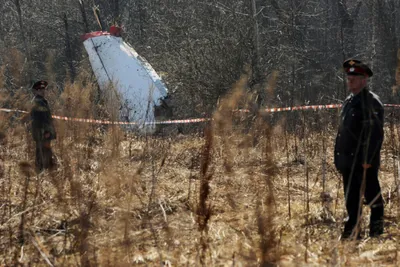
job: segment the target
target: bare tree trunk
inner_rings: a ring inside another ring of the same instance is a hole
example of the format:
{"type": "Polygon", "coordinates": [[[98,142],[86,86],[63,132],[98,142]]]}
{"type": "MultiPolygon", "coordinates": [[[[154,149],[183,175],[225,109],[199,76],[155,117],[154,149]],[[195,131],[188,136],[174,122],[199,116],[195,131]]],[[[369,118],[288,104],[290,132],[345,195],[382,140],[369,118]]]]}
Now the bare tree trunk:
{"type": "MultiPolygon", "coordinates": [[[[377,0],[377,15],[382,29],[383,30],[379,31],[381,42],[381,47],[384,65],[383,63],[379,68],[385,69],[390,76],[390,86],[394,84],[395,80],[395,77],[393,72],[396,68],[397,62],[397,50],[398,40],[396,34],[396,19],[394,14],[395,6],[394,1],[392,0],[387,1],[377,0]]],[[[387,86],[386,84],[382,84],[383,86],[387,86]]]]}
{"type": "Polygon", "coordinates": [[[101,31],[106,31],[106,28],[104,23],[101,17],[99,5],[96,5],[96,1],[94,0],[93,1],[93,5],[94,5],[93,9],[94,15],[97,21],[101,31]]]}
{"type": "MultiPolygon", "coordinates": [[[[348,9],[346,3],[348,2],[345,0],[339,0],[338,2],[339,18],[341,21],[340,29],[340,33],[342,53],[342,60],[344,61],[350,57],[354,57],[356,50],[355,45],[354,22],[358,15],[363,1],[358,1],[356,6],[352,12],[348,9]]],[[[347,93],[346,79],[346,75],[342,72],[343,86],[343,95],[345,96],[347,93]]]]}
{"type": "MultiPolygon", "coordinates": [[[[344,62],[346,59],[346,52],[345,43],[344,28],[343,24],[341,24],[340,33],[340,40],[342,52],[342,61],[344,62]]],[[[342,76],[342,82],[343,86],[342,89],[343,95],[340,94],[340,91],[338,91],[338,97],[342,98],[344,96],[347,94],[346,77],[346,75],[343,71],[342,76]]],[[[338,88],[339,90],[339,87],[338,88]]]]}
{"type": "Polygon", "coordinates": [[[145,5],[146,5],[144,0],[139,0],[138,3],[138,15],[139,23],[138,21],[139,35],[139,40],[142,44],[145,43],[146,36],[145,31],[146,17],[146,12],[145,5]]]}
{"type": "MultiPolygon", "coordinates": [[[[373,11],[377,8],[375,7],[376,3],[377,2],[373,1],[371,10],[372,10],[371,14],[372,18],[372,36],[370,41],[372,50],[370,54],[370,58],[369,58],[372,70],[376,69],[375,68],[375,60],[377,53],[376,45],[377,25],[376,16],[373,15],[374,12],[373,11]]],[[[372,79],[369,85],[370,90],[374,90],[375,79],[372,79]]]]}
{"type": "Polygon", "coordinates": [[[83,21],[84,27],[85,34],[86,33],[90,32],[89,31],[89,27],[88,23],[85,9],[85,5],[84,0],[78,0],[79,5],[83,21]]]}
{"type": "Polygon", "coordinates": [[[64,13],[64,17],[65,33],[65,54],[68,64],[70,75],[70,82],[73,83],[75,78],[75,71],[73,63],[73,53],[71,47],[71,43],[69,34],[69,30],[68,21],[66,13],[64,13]]]}
{"type": "Polygon", "coordinates": [[[255,51],[254,50],[253,63],[253,80],[256,85],[260,80],[260,54],[259,33],[259,28],[257,16],[258,16],[257,11],[257,9],[256,0],[252,0],[252,14],[254,26],[253,44],[255,51]]]}
{"type": "Polygon", "coordinates": [[[354,23],[358,16],[361,6],[363,2],[360,0],[358,2],[352,13],[346,6],[347,0],[338,0],[339,17],[341,21],[341,26],[343,38],[344,56],[346,58],[354,56],[355,52],[355,40],[354,27],[354,23]]]}
{"type": "Polygon", "coordinates": [[[26,74],[27,74],[27,78],[30,82],[33,78],[33,74],[31,66],[31,59],[30,52],[27,41],[25,36],[24,25],[23,27],[22,12],[20,2],[20,0],[14,0],[14,4],[15,4],[17,10],[19,27],[22,40],[25,52],[27,69],[26,74]]]}
{"type": "MultiPolygon", "coordinates": [[[[397,54],[397,65],[395,77],[396,83],[394,87],[393,88],[393,95],[397,94],[400,90],[400,49],[399,47],[397,54]]],[[[400,198],[400,195],[399,196],[400,198]]]]}
{"type": "Polygon", "coordinates": [[[119,0],[114,0],[113,3],[113,16],[114,24],[119,25],[120,25],[120,22],[121,18],[120,20],[119,7],[119,0]]]}

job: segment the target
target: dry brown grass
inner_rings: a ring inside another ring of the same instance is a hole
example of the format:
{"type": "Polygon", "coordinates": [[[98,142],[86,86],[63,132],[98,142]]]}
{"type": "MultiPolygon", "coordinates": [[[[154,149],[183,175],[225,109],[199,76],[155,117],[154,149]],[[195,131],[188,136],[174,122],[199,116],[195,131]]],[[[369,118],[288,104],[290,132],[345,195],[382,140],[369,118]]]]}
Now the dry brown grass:
{"type": "MultiPolygon", "coordinates": [[[[382,238],[342,243],[338,239],[344,215],[342,184],[332,164],[332,149],[334,129],[326,118],[326,113],[305,112],[297,122],[285,118],[285,114],[276,115],[272,118],[255,110],[250,118],[239,117],[230,111],[238,107],[248,108],[245,75],[215,111],[213,124],[209,126],[202,137],[190,135],[186,136],[140,137],[123,132],[120,128],[57,121],[58,140],[54,142],[54,149],[59,161],[58,170],[37,176],[33,174],[34,159],[31,139],[18,119],[12,124],[10,115],[1,114],[0,128],[5,133],[0,142],[0,265],[109,266],[147,265],[152,266],[230,266],[365,265],[397,265],[399,232],[397,228],[398,207],[393,156],[398,155],[398,128],[388,131],[383,153],[381,180],[386,206],[386,232],[382,238]],[[318,114],[326,127],[324,131],[313,131],[311,122],[318,114]]],[[[54,113],[80,117],[112,117],[113,111],[102,102],[93,101],[97,91],[83,78],[75,84],[67,84],[61,96],[49,94],[54,113]]],[[[368,218],[364,216],[362,223],[365,230],[368,218]]],[[[273,80],[266,92],[273,92],[273,80]]],[[[29,108],[16,101],[21,108],[29,108]]]]}

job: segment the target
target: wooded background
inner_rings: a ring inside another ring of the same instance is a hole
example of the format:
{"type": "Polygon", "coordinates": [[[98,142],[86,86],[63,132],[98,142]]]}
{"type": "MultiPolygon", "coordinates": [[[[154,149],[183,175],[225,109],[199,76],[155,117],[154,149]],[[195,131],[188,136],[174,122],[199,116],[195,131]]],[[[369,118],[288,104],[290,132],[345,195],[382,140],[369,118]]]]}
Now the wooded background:
{"type": "Polygon", "coordinates": [[[0,65],[4,90],[11,94],[21,87],[28,88],[34,79],[48,79],[61,90],[65,82],[73,82],[82,73],[92,73],[80,36],[86,32],[101,30],[94,16],[93,7],[97,7],[105,31],[113,24],[123,25],[124,31],[123,37],[145,58],[164,79],[172,95],[177,117],[194,116],[213,111],[220,96],[225,94],[246,70],[250,68],[249,90],[260,94],[259,103],[263,105],[287,106],[298,104],[319,104],[338,103],[347,95],[344,76],[341,67],[342,62],[349,57],[356,57],[369,63],[375,74],[371,80],[370,88],[381,96],[385,103],[396,103],[399,99],[395,86],[396,82],[397,51],[400,46],[400,0],[366,0],[362,1],[334,0],[131,0],[1,0],[0,5],[0,65]],[[274,71],[278,71],[278,82],[272,98],[264,93],[265,84],[274,71]]]}

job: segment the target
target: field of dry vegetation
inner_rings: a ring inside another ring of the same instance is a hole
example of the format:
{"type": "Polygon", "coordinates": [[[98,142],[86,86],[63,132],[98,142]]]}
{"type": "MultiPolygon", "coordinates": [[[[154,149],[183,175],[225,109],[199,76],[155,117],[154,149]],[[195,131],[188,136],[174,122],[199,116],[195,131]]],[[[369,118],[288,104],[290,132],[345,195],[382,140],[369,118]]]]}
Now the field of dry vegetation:
{"type": "MultiPolygon", "coordinates": [[[[272,115],[255,112],[250,116],[239,116],[231,111],[239,106],[246,107],[246,97],[243,78],[215,111],[212,124],[199,126],[187,134],[170,133],[153,136],[142,136],[125,132],[119,127],[55,121],[59,137],[52,145],[59,161],[57,170],[36,175],[34,171],[34,144],[27,130],[28,120],[23,114],[0,113],[0,266],[237,266],[349,266],[356,265],[379,266],[398,266],[400,233],[398,229],[399,201],[397,191],[399,170],[398,155],[398,131],[388,120],[380,177],[385,203],[386,234],[377,239],[370,239],[364,230],[364,240],[343,242],[338,240],[345,215],[341,180],[332,163],[332,149],[335,133],[337,111],[305,111],[301,113],[284,113],[272,115]]],[[[104,99],[96,99],[96,90],[78,82],[73,85],[68,85],[60,96],[53,89],[48,95],[54,114],[78,117],[116,118],[104,99]]],[[[29,110],[29,95],[21,91],[13,96],[13,107],[29,110]]],[[[364,210],[363,229],[368,229],[368,209],[364,210]]]]}

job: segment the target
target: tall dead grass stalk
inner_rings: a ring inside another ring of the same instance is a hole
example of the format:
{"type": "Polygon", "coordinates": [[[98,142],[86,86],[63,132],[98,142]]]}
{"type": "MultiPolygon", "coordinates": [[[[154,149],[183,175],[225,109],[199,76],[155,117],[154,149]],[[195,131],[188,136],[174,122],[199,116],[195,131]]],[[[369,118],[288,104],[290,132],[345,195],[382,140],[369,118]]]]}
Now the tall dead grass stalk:
{"type": "Polygon", "coordinates": [[[289,143],[289,139],[287,131],[288,129],[288,124],[286,120],[285,122],[285,128],[284,135],[285,141],[286,161],[286,171],[287,185],[286,183],[287,195],[288,213],[289,221],[292,217],[291,212],[291,194],[290,189],[291,191],[290,180],[290,165],[289,160],[290,162],[289,143]]]}
{"type": "Polygon", "coordinates": [[[255,126],[263,137],[262,148],[262,157],[264,162],[263,175],[262,179],[265,184],[265,191],[259,191],[256,213],[258,232],[260,238],[261,262],[260,266],[265,267],[270,266],[274,266],[278,258],[278,254],[276,250],[277,246],[276,237],[275,216],[276,210],[273,181],[277,171],[274,157],[273,148],[271,140],[273,136],[272,133],[272,129],[268,122],[268,115],[258,116],[255,126]],[[261,209],[261,201],[265,202],[266,210],[261,209]]]}
{"type": "Polygon", "coordinates": [[[201,233],[200,248],[200,262],[202,266],[206,266],[206,254],[208,247],[208,224],[212,214],[211,203],[209,203],[210,187],[210,183],[213,176],[213,172],[209,169],[212,161],[213,135],[212,128],[208,127],[205,131],[205,143],[203,148],[202,155],[200,170],[200,179],[199,200],[197,210],[197,219],[198,229],[201,233]]]}

